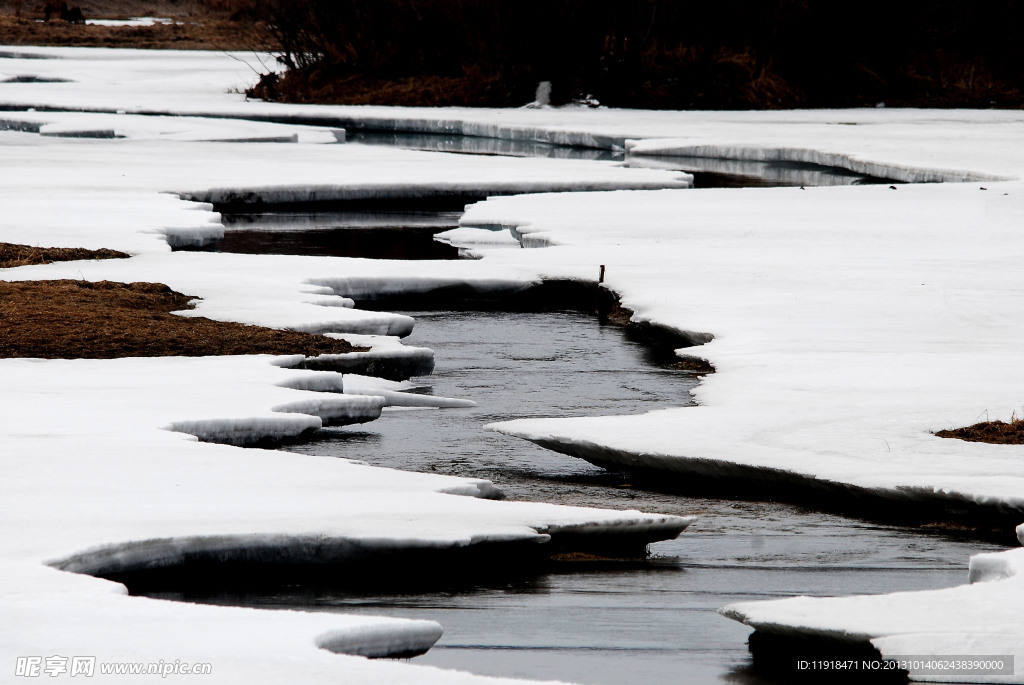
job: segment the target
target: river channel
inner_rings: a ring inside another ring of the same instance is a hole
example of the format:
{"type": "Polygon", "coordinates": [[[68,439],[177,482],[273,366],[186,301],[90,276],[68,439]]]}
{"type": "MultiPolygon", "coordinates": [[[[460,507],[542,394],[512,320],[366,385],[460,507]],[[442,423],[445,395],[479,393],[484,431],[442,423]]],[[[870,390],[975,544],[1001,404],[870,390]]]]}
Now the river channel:
{"type": "Polygon", "coordinates": [[[818,513],[783,504],[683,496],[636,487],[631,479],[482,428],[489,422],[522,416],[561,416],[629,413],[687,403],[695,377],[660,366],[643,344],[629,340],[622,330],[581,311],[518,312],[416,311],[416,328],[407,343],[434,348],[437,362],[433,375],[416,380],[435,394],[476,400],[477,407],[452,409],[388,409],[380,420],[360,426],[323,430],[311,441],[285,449],[333,458],[351,458],[393,468],[489,478],[510,498],[701,516],[678,540],[652,544],[650,561],[638,564],[588,564],[534,577],[409,594],[364,594],[323,586],[284,586],[271,590],[157,595],[166,598],[249,606],[351,612],[438,620],[446,630],[438,645],[414,661],[485,674],[600,684],[767,682],[751,672],[745,642],[750,629],[717,615],[716,609],[731,602],[789,596],[873,593],[946,587],[966,582],[968,556],[1001,547],[818,513]]]}
{"type": "MultiPolygon", "coordinates": [[[[476,407],[439,409],[387,409],[381,419],[365,425],[321,430],[311,440],[281,449],[333,458],[355,459],[390,468],[484,478],[493,481],[511,499],[700,516],[677,540],[652,544],[650,559],[640,562],[582,562],[560,566],[557,572],[412,592],[355,592],[321,584],[156,593],[162,598],[232,605],[373,614],[437,620],[446,630],[438,645],[414,662],[492,675],[584,683],[642,685],[773,682],[754,672],[745,644],[750,629],[719,616],[715,610],[732,602],[799,595],[839,595],[939,588],[966,583],[969,555],[1002,549],[999,545],[815,512],[789,504],[676,494],[485,429],[486,424],[512,417],[624,415],[691,403],[689,391],[700,378],[668,367],[663,356],[590,312],[572,309],[478,309],[405,312],[417,320],[407,344],[432,348],[437,358],[433,375],[416,379],[420,392],[474,400],[476,407]]],[[[432,235],[456,225],[458,213],[345,212],[225,216],[228,235],[206,250],[439,259],[465,257],[455,248],[432,243],[432,235]]],[[[696,186],[749,184],[786,185],[872,182],[840,172],[788,167],[729,166],[706,160],[679,165],[698,172],[696,186]]],[[[407,137],[383,143],[464,153],[565,156],[565,152],[459,140],[458,145],[438,137],[407,137]]],[[[637,164],[672,165],[680,161],[651,160],[637,164]]],[[[360,142],[383,142],[364,135],[360,142]]],[[[586,152],[595,160],[609,156],[586,152]]]]}

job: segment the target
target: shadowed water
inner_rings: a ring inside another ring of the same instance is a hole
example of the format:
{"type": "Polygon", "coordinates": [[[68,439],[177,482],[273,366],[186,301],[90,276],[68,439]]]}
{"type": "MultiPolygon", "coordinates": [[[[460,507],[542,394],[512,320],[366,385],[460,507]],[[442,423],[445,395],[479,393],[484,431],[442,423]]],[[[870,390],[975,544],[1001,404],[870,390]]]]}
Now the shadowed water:
{"type": "Polygon", "coordinates": [[[461,256],[459,249],[433,239],[435,234],[457,227],[461,212],[432,211],[371,211],[342,210],[326,212],[303,212],[223,213],[224,236],[201,246],[186,246],[177,249],[248,254],[282,254],[353,257],[375,259],[455,259],[461,256]]]}

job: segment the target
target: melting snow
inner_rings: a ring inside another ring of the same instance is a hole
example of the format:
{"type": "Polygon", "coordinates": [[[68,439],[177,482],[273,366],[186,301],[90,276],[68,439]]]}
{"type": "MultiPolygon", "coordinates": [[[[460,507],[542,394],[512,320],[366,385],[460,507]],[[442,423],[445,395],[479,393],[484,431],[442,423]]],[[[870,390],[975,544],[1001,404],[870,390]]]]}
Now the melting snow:
{"type": "MultiPolygon", "coordinates": [[[[709,359],[718,370],[695,391],[700,406],[629,417],[516,421],[495,428],[602,462],[623,462],[687,472],[793,479],[911,500],[958,501],[1024,515],[1024,468],[1019,448],[941,440],[934,430],[1022,412],[1024,275],[1024,114],[998,111],[628,112],[609,110],[448,110],[297,106],[247,102],[239,94],[259,56],[176,52],[19,48],[0,51],[0,102],[9,109],[52,108],[71,112],[5,112],[0,240],[38,245],[116,248],[138,255],[129,260],[66,263],[4,271],[4,279],[72,278],[159,281],[203,299],[193,315],[304,330],[396,336],[410,331],[410,318],[357,310],[352,300],[456,286],[509,293],[551,277],[596,281],[599,266],[637,320],[659,324],[705,344],[685,351],[709,359]],[[209,202],[266,202],[501,194],[549,190],[610,191],[491,199],[471,207],[451,241],[472,243],[479,260],[421,264],[334,258],[170,253],[169,244],[204,243],[224,231],[209,202]],[[904,181],[971,181],[963,184],[694,191],[678,172],[593,162],[436,154],[324,143],[342,127],[414,130],[599,147],[629,147],[629,158],[666,155],[825,162],[904,181]],[[483,227],[526,246],[546,249],[502,249],[481,239],[483,227]],[[78,132],[125,137],[74,140],[40,134],[78,132]],[[213,140],[295,140],[260,145],[213,140]],[[202,116],[178,120],[137,114],[202,116]]],[[[170,560],[183,545],[210,550],[271,548],[283,538],[299,556],[315,540],[337,550],[354,540],[457,546],[487,540],[536,540],[579,526],[597,533],[678,532],[686,520],[480,500],[495,493],[487,482],[398,473],[346,462],[200,443],[167,427],[228,441],[291,434],[383,405],[385,394],[408,388],[350,378],[369,400],[337,392],[336,380],[247,357],[229,360],[0,361],[3,437],[3,602],[19,629],[4,636],[3,656],[87,651],[142,662],[166,656],[219,663],[218,680],[390,682],[479,682],[470,676],[334,657],[315,645],[354,652],[383,643],[421,649],[437,637],[437,625],[178,605],[125,597],[109,582],[55,571],[42,562],[93,571],[112,561],[170,560]]],[[[751,625],[870,638],[886,654],[992,651],[1024,655],[1019,551],[972,559],[972,584],[942,593],[746,604],[726,610],[751,625]]],[[[428,352],[411,350],[409,364],[430,365],[428,352]]],[[[390,336],[368,354],[387,356],[390,336]]]]}

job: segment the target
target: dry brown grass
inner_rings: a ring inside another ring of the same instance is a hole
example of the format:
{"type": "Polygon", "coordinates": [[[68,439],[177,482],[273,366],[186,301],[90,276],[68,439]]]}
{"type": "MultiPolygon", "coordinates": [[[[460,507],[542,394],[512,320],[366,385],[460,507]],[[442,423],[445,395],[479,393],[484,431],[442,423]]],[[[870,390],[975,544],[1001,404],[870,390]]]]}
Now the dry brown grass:
{"type": "Polygon", "coordinates": [[[947,438],[954,438],[974,442],[981,442],[995,444],[1005,444],[1024,445],[1024,418],[1017,418],[1015,413],[1009,422],[995,421],[988,421],[961,428],[945,430],[937,432],[937,436],[947,438]]]}
{"type": "Polygon", "coordinates": [[[334,103],[354,105],[374,104],[378,105],[439,107],[456,106],[472,103],[477,106],[506,106],[510,101],[523,103],[531,99],[528,92],[514,94],[500,78],[483,75],[470,69],[462,76],[422,75],[411,77],[376,77],[363,74],[337,74],[328,69],[291,72],[287,78],[268,77],[247,92],[250,97],[271,101],[282,101],[298,103],[334,103]]]}
{"type": "Polygon", "coordinates": [[[11,12],[0,11],[0,44],[7,45],[69,46],[92,47],[123,47],[151,49],[254,50],[264,51],[277,49],[277,42],[262,23],[251,20],[247,15],[229,15],[226,10],[195,11],[183,16],[170,3],[154,3],[149,12],[135,12],[115,11],[114,6],[103,6],[106,11],[93,13],[85,2],[81,4],[87,19],[100,18],[126,18],[143,14],[147,16],[170,17],[181,23],[136,27],[114,27],[74,24],[58,20],[43,23],[35,20],[43,16],[26,5],[18,18],[11,12]]]}
{"type": "Polygon", "coordinates": [[[300,354],[310,356],[351,352],[358,349],[343,341],[312,334],[174,315],[169,312],[190,309],[192,297],[174,291],[164,284],[97,282],[58,280],[54,281],[0,282],[0,358],[24,357],[43,358],[114,358],[130,356],[197,356],[255,354],[300,354]]]}
{"type": "Polygon", "coordinates": [[[690,372],[696,374],[703,375],[715,373],[716,371],[715,367],[707,361],[698,357],[687,356],[672,364],[670,368],[677,370],[690,372]]]}
{"type": "Polygon", "coordinates": [[[64,261],[98,259],[129,258],[129,254],[109,249],[90,250],[83,248],[47,248],[0,242],[0,268],[9,268],[28,265],[45,264],[58,261],[64,261]]]}

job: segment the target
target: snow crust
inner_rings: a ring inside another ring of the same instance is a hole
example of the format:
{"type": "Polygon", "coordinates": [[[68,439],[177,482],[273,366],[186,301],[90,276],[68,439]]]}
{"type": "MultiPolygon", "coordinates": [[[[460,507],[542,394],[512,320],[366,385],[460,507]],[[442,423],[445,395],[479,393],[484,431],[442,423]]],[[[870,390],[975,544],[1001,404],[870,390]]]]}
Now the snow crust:
{"type": "Polygon", "coordinates": [[[518,248],[523,246],[509,230],[500,227],[494,228],[486,228],[463,226],[458,228],[449,230],[435,235],[435,239],[461,248],[486,247],[492,248],[497,247],[511,247],[518,248]]]}

